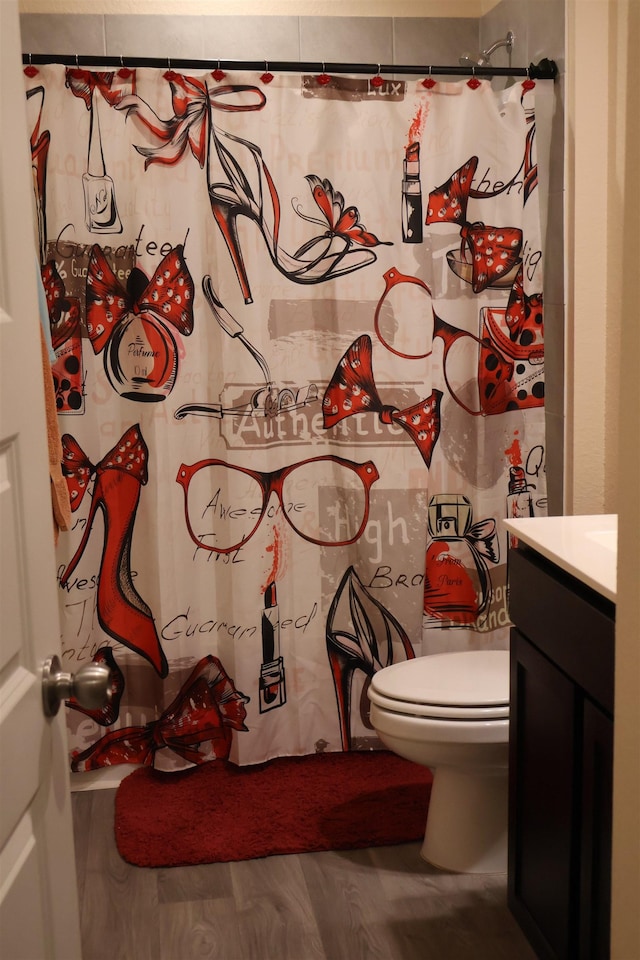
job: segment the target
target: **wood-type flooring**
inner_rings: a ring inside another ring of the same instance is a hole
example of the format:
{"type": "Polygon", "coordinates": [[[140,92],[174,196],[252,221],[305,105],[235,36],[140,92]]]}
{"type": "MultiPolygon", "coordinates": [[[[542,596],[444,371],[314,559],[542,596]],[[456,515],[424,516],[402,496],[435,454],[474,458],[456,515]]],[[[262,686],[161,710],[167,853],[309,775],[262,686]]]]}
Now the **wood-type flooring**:
{"type": "Polygon", "coordinates": [[[75,792],[72,797],[84,960],[380,960],[535,960],[535,956],[506,906],[506,876],[473,876],[444,873],[428,865],[419,857],[420,843],[360,850],[271,857],[249,861],[163,869],[138,868],[125,863],[117,852],[113,830],[115,789],[75,792]]]}

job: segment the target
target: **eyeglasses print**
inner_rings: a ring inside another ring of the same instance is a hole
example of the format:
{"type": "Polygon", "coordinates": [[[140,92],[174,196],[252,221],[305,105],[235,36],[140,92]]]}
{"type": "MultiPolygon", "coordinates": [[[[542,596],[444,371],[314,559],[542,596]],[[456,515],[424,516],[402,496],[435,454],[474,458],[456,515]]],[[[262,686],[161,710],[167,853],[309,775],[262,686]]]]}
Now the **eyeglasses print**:
{"type": "Polygon", "coordinates": [[[461,329],[440,319],[433,308],[430,288],[420,278],[404,275],[392,268],[384,275],[385,289],[376,308],[374,322],[377,338],[391,353],[406,359],[424,359],[431,355],[436,337],[443,341],[442,364],[443,377],[449,393],[458,405],[472,416],[486,416],[524,407],[541,405],[542,401],[535,389],[524,390],[522,385],[540,375],[541,367],[533,371],[528,369],[526,360],[508,338],[496,335],[495,330],[504,327],[505,309],[480,309],[481,337],[461,329]],[[416,322],[416,316],[425,319],[422,324],[416,322]]]}
{"type": "Polygon", "coordinates": [[[253,535],[264,518],[275,520],[282,516],[296,533],[309,542],[321,545],[349,545],[360,537],[368,520],[370,487],[380,477],[375,464],[370,461],[360,464],[335,456],[323,456],[302,461],[272,472],[259,472],[214,459],[200,461],[191,465],[181,464],[176,480],[183,487],[185,502],[185,517],[189,534],[198,547],[218,553],[229,553],[244,545],[253,535]]]}

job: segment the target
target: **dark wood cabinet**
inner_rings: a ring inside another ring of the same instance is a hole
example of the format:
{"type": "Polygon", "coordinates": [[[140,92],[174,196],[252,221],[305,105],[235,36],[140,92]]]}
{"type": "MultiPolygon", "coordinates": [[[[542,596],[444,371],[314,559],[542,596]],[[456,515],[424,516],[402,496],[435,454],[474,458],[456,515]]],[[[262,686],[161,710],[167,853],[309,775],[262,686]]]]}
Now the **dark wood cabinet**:
{"type": "Polygon", "coordinates": [[[614,605],[523,544],[509,551],[509,575],[511,630],[511,670],[508,900],[512,912],[541,960],[607,960],[609,953],[612,765],[613,741],[614,605]]]}

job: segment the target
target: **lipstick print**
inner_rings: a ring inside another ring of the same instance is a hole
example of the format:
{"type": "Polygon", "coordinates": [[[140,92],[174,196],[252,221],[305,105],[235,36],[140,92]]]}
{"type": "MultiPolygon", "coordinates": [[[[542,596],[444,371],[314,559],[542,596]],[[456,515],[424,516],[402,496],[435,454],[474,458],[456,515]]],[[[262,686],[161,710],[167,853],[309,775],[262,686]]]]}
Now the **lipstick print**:
{"type": "Polygon", "coordinates": [[[422,200],[420,176],[420,144],[414,141],[406,149],[405,159],[403,163],[402,198],[402,237],[404,243],[421,243],[423,239],[422,220],[422,200]]]}
{"type": "Polygon", "coordinates": [[[259,712],[263,713],[285,704],[286,700],[285,674],[282,657],[280,653],[280,630],[279,613],[277,602],[275,581],[271,581],[267,586],[264,596],[264,609],[262,615],[262,660],[259,682],[259,712]]]}

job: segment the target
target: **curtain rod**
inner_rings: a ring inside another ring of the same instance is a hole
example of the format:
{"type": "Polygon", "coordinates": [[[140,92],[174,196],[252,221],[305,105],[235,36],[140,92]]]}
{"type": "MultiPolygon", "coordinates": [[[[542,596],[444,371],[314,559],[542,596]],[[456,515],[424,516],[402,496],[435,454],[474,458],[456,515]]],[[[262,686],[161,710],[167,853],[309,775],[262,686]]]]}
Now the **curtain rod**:
{"type": "Polygon", "coordinates": [[[555,79],[558,72],[555,61],[544,58],[537,64],[532,63],[527,67],[518,67],[418,65],[413,65],[319,62],[207,60],[163,58],[128,58],[130,57],[23,54],[23,64],[38,64],[59,63],[63,65],[82,67],[90,66],[113,67],[152,67],[172,69],[220,69],[224,71],[250,71],[295,72],[314,74],[367,74],[371,76],[378,74],[432,76],[448,75],[488,77],[498,76],[527,77],[534,79],[555,79]]]}

